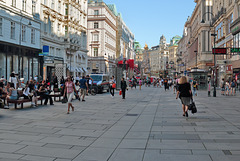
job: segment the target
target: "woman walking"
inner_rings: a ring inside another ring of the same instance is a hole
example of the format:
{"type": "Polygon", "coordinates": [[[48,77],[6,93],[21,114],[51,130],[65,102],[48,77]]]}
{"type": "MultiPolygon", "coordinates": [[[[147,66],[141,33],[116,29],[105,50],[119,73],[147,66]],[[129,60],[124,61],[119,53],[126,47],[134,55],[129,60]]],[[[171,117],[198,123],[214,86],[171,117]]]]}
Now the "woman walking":
{"type": "Polygon", "coordinates": [[[65,88],[63,97],[64,99],[67,93],[68,105],[68,109],[67,114],[71,113],[70,112],[70,106],[72,109],[72,111],[74,111],[74,107],[71,102],[72,100],[73,94],[74,96],[74,90],[78,97],[79,97],[74,84],[70,76],[69,77],[68,75],[67,80],[65,83],[65,88]]]}
{"type": "Polygon", "coordinates": [[[226,81],[225,88],[226,88],[225,91],[226,92],[225,95],[228,96],[229,96],[230,86],[229,81],[226,81]]]}
{"type": "Polygon", "coordinates": [[[116,82],[114,78],[114,77],[113,75],[109,83],[110,87],[110,93],[112,98],[114,98],[114,91],[116,87],[116,82]]]}
{"type": "Polygon", "coordinates": [[[190,101],[192,96],[191,86],[190,83],[187,82],[187,78],[184,76],[182,76],[179,81],[179,86],[177,90],[177,92],[176,99],[180,98],[182,103],[183,115],[184,116],[188,117],[188,106],[190,105],[190,101]]]}
{"type": "Polygon", "coordinates": [[[141,90],[142,83],[142,79],[140,79],[139,82],[139,89],[141,90]]]}

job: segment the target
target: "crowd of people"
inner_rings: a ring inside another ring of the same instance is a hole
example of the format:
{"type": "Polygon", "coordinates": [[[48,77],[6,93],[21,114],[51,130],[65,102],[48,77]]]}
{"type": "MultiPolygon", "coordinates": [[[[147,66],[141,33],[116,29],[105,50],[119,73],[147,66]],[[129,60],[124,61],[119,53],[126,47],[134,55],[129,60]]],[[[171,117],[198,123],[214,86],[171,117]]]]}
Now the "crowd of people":
{"type": "Polygon", "coordinates": [[[225,81],[225,79],[222,79],[221,84],[220,82],[221,86],[221,95],[225,95],[228,96],[232,95],[236,95],[237,83],[235,79],[234,79],[231,81],[225,81]]]}

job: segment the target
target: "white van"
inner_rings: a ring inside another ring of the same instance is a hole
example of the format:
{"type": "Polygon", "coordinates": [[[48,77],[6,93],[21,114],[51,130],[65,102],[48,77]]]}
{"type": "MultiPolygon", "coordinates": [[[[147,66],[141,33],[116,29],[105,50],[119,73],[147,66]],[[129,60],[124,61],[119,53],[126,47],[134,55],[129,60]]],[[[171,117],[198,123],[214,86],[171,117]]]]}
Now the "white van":
{"type": "Polygon", "coordinates": [[[105,74],[90,74],[90,76],[93,80],[93,87],[96,86],[97,88],[97,93],[102,93],[105,89],[108,93],[109,91],[109,75],[105,74]]]}

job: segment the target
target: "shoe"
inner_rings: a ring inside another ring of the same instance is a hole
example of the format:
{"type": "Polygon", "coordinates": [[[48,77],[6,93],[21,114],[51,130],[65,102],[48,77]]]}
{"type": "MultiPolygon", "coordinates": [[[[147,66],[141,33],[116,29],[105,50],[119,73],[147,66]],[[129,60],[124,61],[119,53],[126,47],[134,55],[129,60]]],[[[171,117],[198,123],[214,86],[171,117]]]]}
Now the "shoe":
{"type": "Polygon", "coordinates": [[[74,111],[74,107],[72,107],[72,111],[74,111]]]}
{"type": "Polygon", "coordinates": [[[85,100],[82,100],[83,103],[85,100]]]}
{"type": "Polygon", "coordinates": [[[186,112],[186,117],[188,117],[188,112],[186,112]]]}
{"type": "Polygon", "coordinates": [[[79,96],[78,100],[81,101],[80,97],[79,96]]]}
{"type": "Polygon", "coordinates": [[[67,114],[71,113],[69,112],[68,110],[67,114]]]}
{"type": "Polygon", "coordinates": [[[185,114],[182,115],[185,117],[185,114]]]}

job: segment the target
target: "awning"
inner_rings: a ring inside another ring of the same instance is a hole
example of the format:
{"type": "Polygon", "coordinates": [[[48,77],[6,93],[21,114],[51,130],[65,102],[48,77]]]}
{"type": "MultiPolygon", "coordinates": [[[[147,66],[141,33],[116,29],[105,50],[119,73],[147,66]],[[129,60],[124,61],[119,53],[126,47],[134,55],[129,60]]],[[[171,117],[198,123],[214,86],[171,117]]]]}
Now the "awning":
{"type": "Polygon", "coordinates": [[[84,73],[84,72],[80,66],[79,68],[78,68],[80,73],[84,73]]]}
{"type": "Polygon", "coordinates": [[[83,67],[82,69],[86,72],[88,72],[88,70],[87,69],[83,67]]]}

